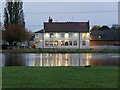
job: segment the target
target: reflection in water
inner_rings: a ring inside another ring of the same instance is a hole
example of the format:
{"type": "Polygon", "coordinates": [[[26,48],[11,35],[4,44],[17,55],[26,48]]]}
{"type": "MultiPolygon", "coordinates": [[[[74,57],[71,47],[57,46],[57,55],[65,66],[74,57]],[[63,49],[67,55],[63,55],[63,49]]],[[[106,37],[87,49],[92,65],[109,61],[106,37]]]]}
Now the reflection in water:
{"type": "MultiPolygon", "coordinates": [[[[78,54],[36,54],[35,58],[34,58],[32,66],[81,66],[90,65],[90,61],[89,60],[91,59],[88,58],[88,54],[80,54],[82,55],[78,54]]],[[[30,66],[29,64],[28,66],[30,66]]]]}
{"type": "Polygon", "coordinates": [[[120,61],[120,58],[118,54],[90,54],[90,53],[85,54],[81,54],[75,53],[77,54],[72,54],[68,53],[64,54],[59,53],[55,54],[28,54],[30,53],[26,54],[22,54],[6,53],[8,54],[2,53],[4,54],[0,54],[1,57],[2,55],[2,65],[5,66],[84,66],[89,65],[93,66],[98,65],[120,65],[118,61],[119,59],[120,61]]]}

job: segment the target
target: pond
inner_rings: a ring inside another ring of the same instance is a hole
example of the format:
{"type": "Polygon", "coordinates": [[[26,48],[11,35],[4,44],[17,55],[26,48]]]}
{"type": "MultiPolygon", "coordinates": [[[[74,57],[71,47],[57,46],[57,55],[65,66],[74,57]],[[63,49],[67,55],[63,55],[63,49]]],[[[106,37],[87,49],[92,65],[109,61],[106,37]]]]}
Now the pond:
{"type": "Polygon", "coordinates": [[[1,60],[0,61],[2,61],[1,64],[3,66],[84,66],[88,65],[95,66],[115,66],[120,65],[120,62],[118,62],[120,59],[120,54],[116,54],[110,53],[112,54],[104,53],[81,53],[83,54],[79,53],[73,53],[75,54],[69,53],[63,53],[65,54],[60,53],[56,53],[52,54],[44,53],[45,54],[41,53],[40,54],[34,53],[15,53],[17,54],[13,53],[1,53],[0,56],[1,60]]]}

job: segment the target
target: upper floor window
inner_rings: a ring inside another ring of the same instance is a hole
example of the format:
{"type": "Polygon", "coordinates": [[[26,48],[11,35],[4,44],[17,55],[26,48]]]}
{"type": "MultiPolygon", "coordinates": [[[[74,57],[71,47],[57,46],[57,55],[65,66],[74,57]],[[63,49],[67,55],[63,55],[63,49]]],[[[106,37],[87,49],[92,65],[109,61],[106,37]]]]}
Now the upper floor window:
{"type": "Polygon", "coordinates": [[[89,38],[89,33],[82,33],[82,38],[89,38]]]}
{"type": "Polygon", "coordinates": [[[64,33],[61,33],[61,37],[64,38],[64,33]]]}
{"type": "Polygon", "coordinates": [[[50,38],[53,38],[54,36],[52,32],[50,35],[50,38]]]}

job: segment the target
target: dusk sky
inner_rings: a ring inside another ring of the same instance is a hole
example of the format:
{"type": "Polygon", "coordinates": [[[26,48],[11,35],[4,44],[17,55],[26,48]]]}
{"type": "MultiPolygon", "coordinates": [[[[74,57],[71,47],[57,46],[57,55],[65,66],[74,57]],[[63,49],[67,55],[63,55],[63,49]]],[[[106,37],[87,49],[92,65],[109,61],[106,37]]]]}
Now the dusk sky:
{"type": "Polygon", "coordinates": [[[43,2],[24,2],[24,5],[23,3],[25,17],[26,27],[27,28],[34,32],[35,31],[39,30],[43,28],[43,23],[47,21],[49,16],[52,17],[54,22],[85,22],[89,20],[90,22],[90,26],[92,27],[94,25],[106,25],[111,26],[113,24],[118,24],[118,3],[116,2],[43,2]]]}

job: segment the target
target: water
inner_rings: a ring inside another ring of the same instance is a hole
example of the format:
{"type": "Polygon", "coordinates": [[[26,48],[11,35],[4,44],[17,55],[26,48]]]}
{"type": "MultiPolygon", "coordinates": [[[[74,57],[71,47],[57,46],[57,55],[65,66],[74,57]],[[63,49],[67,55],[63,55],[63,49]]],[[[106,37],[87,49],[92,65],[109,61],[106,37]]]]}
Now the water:
{"type": "Polygon", "coordinates": [[[69,53],[63,54],[59,53],[53,54],[44,54],[40,53],[42,54],[30,53],[20,53],[22,54],[18,53],[20,54],[10,53],[3,53],[1,54],[0,55],[0,59],[2,56],[2,60],[1,59],[0,61],[2,61],[2,67],[3,66],[84,66],[88,65],[95,66],[115,66],[120,65],[120,62],[118,62],[120,59],[120,54],[92,54],[88,53],[82,54],[77,53],[73,54],[69,53]]]}

